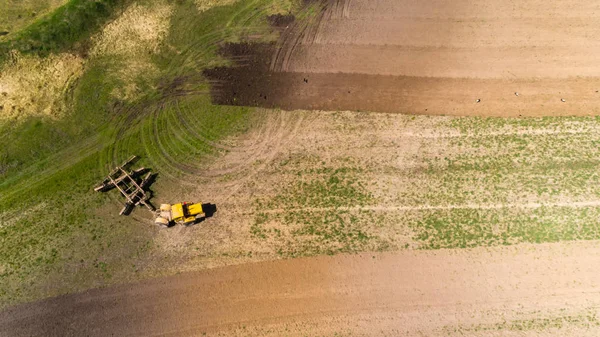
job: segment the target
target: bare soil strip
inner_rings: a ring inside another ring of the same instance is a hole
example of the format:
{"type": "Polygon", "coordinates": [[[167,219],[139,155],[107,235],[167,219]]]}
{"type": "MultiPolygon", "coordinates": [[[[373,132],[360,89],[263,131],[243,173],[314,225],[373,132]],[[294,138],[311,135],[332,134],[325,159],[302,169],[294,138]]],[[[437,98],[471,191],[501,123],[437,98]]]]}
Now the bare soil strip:
{"type": "Polygon", "coordinates": [[[600,113],[600,86],[597,78],[541,79],[537,80],[523,79],[497,79],[417,77],[340,73],[277,73],[247,72],[240,68],[225,70],[219,78],[230,78],[232,81],[216,79],[213,89],[213,101],[218,104],[254,106],[292,110],[297,109],[371,111],[414,114],[468,116],[528,117],[537,116],[577,116],[596,115],[600,113]]]}
{"type": "Polygon", "coordinates": [[[292,260],[251,264],[222,268],[50,299],[39,303],[21,305],[0,313],[0,334],[8,336],[196,336],[204,333],[249,336],[300,336],[318,334],[333,335],[353,331],[352,335],[441,336],[468,334],[481,335],[505,335],[534,336],[580,332],[580,336],[591,336],[600,332],[600,321],[595,318],[600,307],[600,281],[597,276],[597,268],[600,264],[600,249],[597,242],[580,242],[561,245],[527,245],[489,249],[406,252],[390,254],[367,254],[292,260]],[[537,322],[519,330],[516,322],[537,322]],[[571,319],[558,327],[552,321],[571,319]]]}

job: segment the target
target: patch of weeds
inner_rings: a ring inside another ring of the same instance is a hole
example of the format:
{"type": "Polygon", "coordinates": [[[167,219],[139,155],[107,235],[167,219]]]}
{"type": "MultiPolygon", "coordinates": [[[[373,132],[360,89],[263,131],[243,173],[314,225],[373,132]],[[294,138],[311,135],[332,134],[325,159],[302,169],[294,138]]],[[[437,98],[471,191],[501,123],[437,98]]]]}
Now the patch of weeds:
{"type": "Polygon", "coordinates": [[[266,211],[257,214],[251,227],[251,234],[255,239],[268,242],[279,255],[289,257],[325,254],[329,255],[344,252],[355,252],[365,250],[376,250],[386,245],[383,239],[374,234],[373,228],[378,220],[373,212],[362,212],[357,208],[374,203],[375,197],[367,191],[362,179],[362,170],[355,167],[346,167],[334,168],[326,166],[303,170],[291,187],[285,188],[283,193],[267,200],[258,200],[256,205],[261,205],[266,211]]]}
{"type": "Polygon", "coordinates": [[[591,187],[600,184],[600,175],[597,168],[600,164],[600,156],[597,150],[600,142],[600,125],[597,118],[547,118],[512,121],[479,118],[453,119],[451,125],[463,128],[464,135],[443,140],[431,147],[444,146],[444,155],[418,159],[426,169],[422,171],[416,184],[427,188],[407,190],[399,194],[399,203],[415,205],[414,200],[420,200],[422,204],[434,206],[519,204],[535,202],[552,204],[581,200],[594,200],[600,195],[597,190],[591,187]]]}
{"type": "Polygon", "coordinates": [[[508,131],[532,129],[561,130],[567,130],[571,129],[584,130],[588,129],[595,124],[600,122],[600,118],[596,117],[551,117],[524,118],[507,118],[485,117],[469,117],[455,118],[451,119],[450,126],[457,129],[464,134],[471,134],[484,136],[491,131],[508,131]]]}
{"type": "Polygon", "coordinates": [[[534,243],[600,239],[600,208],[594,207],[571,208],[567,207],[542,207],[535,209],[518,209],[510,208],[488,209],[467,209],[431,210],[417,211],[413,220],[409,222],[415,233],[415,239],[421,243],[421,248],[428,249],[455,248],[469,248],[483,246],[508,245],[523,242],[534,243]]]}
{"type": "Polygon", "coordinates": [[[506,331],[540,331],[561,329],[570,327],[589,328],[600,327],[600,322],[594,310],[589,310],[583,313],[578,314],[554,317],[525,319],[506,321],[501,323],[489,324],[479,324],[467,326],[451,327],[445,327],[444,329],[447,334],[457,334],[461,335],[479,332],[506,331]]]}
{"type": "Polygon", "coordinates": [[[373,202],[374,198],[372,194],[366,190],[366,187],[360,176],[362,170],[355,167],[342,167],[338,168],[326,167],[321,167],[298,171],[298,178],[296,182],[283,193],[270,200],[267,204],[267,208],[282,208],[286,209],[303,208],[331,208],[365,206],[373,202]]]}

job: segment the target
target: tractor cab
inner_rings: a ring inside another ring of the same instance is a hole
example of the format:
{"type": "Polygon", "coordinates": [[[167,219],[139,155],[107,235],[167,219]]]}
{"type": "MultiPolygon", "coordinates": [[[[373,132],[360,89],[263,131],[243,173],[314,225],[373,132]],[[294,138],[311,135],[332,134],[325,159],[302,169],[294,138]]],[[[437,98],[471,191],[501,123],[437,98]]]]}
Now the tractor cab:
{"type": "Polygon", "coordinates": [[[204,213],[202,209],[202,204],[196,204],[184,202],[185,203],[180,203],[172,205],[171,212],[173,221],[179,223],[185,223],[183,224],[194,222],[196,219],[197,215],[204,213]]]}

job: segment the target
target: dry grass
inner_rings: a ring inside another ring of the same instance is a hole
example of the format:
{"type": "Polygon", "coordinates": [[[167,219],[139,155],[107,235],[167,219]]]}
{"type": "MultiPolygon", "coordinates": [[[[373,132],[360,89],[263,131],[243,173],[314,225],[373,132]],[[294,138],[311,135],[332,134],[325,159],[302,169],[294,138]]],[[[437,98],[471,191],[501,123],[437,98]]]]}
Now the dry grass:
{"type": "Polygon", "coordinates": [[[197,0],[195,1],[198,11],[202,12],[214,7],[221,6],[230,5],[240,0],[197,0]]]}
{"type": "MultiPolygon", "coordinates": [[[[0,75],[0,121],[17,120],[30,116],[45,116],[58,119],[63,116],[66,110],[65,93],[69,86],[84,72],[86,60],[76,55],[64,53],[43,58],[36,56],[28,56],[13,52],[8,62],[3,65],[0,75]]],[[[151,56],[157,52],[168,31],[171,7],[163,3],[155,3],[151,6],[132,5],[117,19],[108,25],[94,37],[90,58],[108,57],[123,62],[113,74],[123,85],[113,94],[117,98],[128,100],[135,99],[141,91],[137,84],[140,80],[151,80],[159,73],[151,60],[151,56]]]]}
{"type": "Polygon", "coordinates": [[[7,227],[12,225],[27,217],[42,213],[47,206],[47,204],[43,202],[33,206],[29,207],[26,211],[22,211],[4,212],[0,213],[0,228],[7,227]]]}
{"type": "Polygon", "coordinates": [[[59,118],[65,113],[65,108],[64,94],[69,85],[81,75],[84,65],[84,60],[76,55],[65,53],[57,55],[52,55],[46,58],[41,58],[37,56],[26,56],[16,53],[12,53],[9,62],[5,64],[0,75],[0,120],[18,119],[30,116],[46,116],[54,118],[59,118]]]}
{"type": "Polygon", "coordinates": [[[172,7],[162,2],[154,2],[151,6],[146,6],[135,4],[131,6],[118,18],[106,26],[103,31],[93,38],[94,46],[91,53],[92,57],[109,57],[114,58],[122,62],[114,74],[123,84],[121,89],[113,93],[116,98],[127,100],[132,100],[138,97],[142,90],[138,86],[138,82],[155,78],[158,74],[158,70],[151,60],[151,56],[159,51],[162,42],[166,36],[169,28],[169,20],[172,13],[172,7]]]}

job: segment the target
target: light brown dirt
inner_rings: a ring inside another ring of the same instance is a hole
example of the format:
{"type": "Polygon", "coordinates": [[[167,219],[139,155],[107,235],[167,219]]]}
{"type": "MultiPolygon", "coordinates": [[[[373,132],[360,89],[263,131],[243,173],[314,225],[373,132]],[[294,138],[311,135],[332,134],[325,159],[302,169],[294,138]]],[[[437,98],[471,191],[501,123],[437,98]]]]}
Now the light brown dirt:
{"type": "Polygon", "coordinates": [[[270,262],[222,268],[67,296],[12,308],[0,313],[0,334],[8,336],[184,336],[213,335],[266,336],[345,335],[434,336],[460,335],[531,336],[576,334],[581,337],[600,334],[600,323],[595,316],[600,308],[600,281],[597,277],[597,268],[600,264],[600,249],[597,242],[580,242],[560,245],[528,245],[490,249],[406,252],[391,254],[367,254],[270,262]],[[541,322],[519,331],[511,324],[519,321],[541,322]],[[550,322],[563,319],[571,321],[558,329],[550,322]]]}

